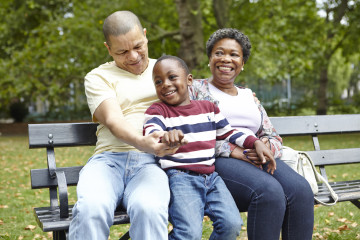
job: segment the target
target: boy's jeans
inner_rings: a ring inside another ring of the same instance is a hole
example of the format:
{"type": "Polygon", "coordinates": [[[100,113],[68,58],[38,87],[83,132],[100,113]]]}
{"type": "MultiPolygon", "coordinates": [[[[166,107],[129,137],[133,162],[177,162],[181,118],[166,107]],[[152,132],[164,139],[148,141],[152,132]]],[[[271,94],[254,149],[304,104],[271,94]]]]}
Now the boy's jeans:
{"type": "Polygon", "coordinates": [[[209,239],[218,239],[227,240],[236,239],[240,232],[242,224],[241,216],[231,195],[220,176],[215,172],[209,175],[202,175],[189,173],[185,171],[171,169],[167,171],[169,179],[171,195],[169,210],[170,221],[173,225],[173,231],[169,238],[170,240],[174,239],[185,240],[195,239],[200,240],[202,236],[202,225],[204,214],[209,216],[213,223],[214,230],[209,239]]]}
{"type": "Polygon", "coordinates": [[[130,237],[134,240],[156,239],[157,240],[168,239],[168,207],[170,196],[168,184],[168,178],[164,172],[156,163],[153,155],[134,151],[117,153],[109,152],[105,152],[91,157],[85,166],[81,171],[77,191],[78,200],[73,209],[73,219],[70,225],[69,234],[69,239],[88,239],[107,240],[109,235],[109,229],[113,222],[114,211],[119,204],[122,204],[130,217],[131,224],[130,229],[130,237]]]}

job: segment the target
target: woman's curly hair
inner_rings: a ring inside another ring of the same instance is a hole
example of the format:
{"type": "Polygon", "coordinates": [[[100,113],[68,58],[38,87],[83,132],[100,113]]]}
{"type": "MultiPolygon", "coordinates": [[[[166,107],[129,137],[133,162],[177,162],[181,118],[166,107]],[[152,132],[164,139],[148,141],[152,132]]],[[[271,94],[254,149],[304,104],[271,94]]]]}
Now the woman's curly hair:
{"type": "Polygon", "coordinates": [[[207,56],[210,58],[212,50],[215,44],[219,41],[225,38],[233,39],[237,41],[240,45],[242,49],[244,63],[246,63],[250,55],[251,44],[249,38],[244,34],[238,30],[233,28],[223,28],[214,32],[209,38],[206,44],[206,48],[207,56]]]}

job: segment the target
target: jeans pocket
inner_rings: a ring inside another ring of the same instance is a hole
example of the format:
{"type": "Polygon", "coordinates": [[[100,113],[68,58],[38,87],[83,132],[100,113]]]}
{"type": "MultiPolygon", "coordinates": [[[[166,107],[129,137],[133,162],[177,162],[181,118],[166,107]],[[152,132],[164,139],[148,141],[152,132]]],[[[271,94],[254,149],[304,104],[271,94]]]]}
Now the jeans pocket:
{"type": "Polygon", "coordinates": [[[173,177],[177,176],[175,175],[180,175],[185,173],[177,169],[168,169],[167,171],[166,169],[166,173],[168,177],[168,178],[173,177]]]}

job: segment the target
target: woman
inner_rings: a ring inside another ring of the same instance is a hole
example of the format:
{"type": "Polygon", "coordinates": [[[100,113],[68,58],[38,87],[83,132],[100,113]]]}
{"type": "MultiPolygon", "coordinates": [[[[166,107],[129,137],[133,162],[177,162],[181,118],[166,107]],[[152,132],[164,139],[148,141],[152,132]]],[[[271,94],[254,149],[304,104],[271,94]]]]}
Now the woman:
{"type": "Polygon", "coordinates": [[[312,239],[314,217],[313,206],[313,194],[308,182],[280,160],[282,140],[273,127],[263,107],[255,101],[251,90],[233,85],[235,78],[239,75],[250,55],[251,44],[247,36],[235,29],[219,29],[211,35],[207,42],[206,47],[210,68],[212,75],[207,79],[201,79],[194,81],[190,90],[192,99],[213,101],[217,104],[232,126],[257,136],[271,149],[276,159],[276,170],[272,175],[267,172],[267,165],[260,162],[255,151],[236,147],[231,144],[223,142],[217,145],[217,151],[219,155],[216,162],[216,170],[225,182],[241,212],[248,211],[247,229],[248,239],[253,240],[265,239],[270,240],[278,240],[282,231],[282,240],[303,240],[312,239]]]}

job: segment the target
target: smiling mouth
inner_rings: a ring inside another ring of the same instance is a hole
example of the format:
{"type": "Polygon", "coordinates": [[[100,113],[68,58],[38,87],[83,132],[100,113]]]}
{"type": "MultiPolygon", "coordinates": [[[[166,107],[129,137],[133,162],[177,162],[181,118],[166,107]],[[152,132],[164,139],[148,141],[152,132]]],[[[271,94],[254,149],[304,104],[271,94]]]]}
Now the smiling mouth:
{"type": "Polygon", "coordinates": [[[129,63],[129,65],[139,65],[137,64],[141,63],[141,59],[137,61],[132,63],[129,63]]]}
{"type": "Polygon", "coordinates": [[[234,69],[230,67],[220,66],[219,65],[218,69],[223,72],[229,72],[233,70],[234,69]]]}
{"type": "Polygon", "coordinates": [[[176,90],[175,90],[168,92],[162,95],[167,96],[168,96],[176,92],[176,90]]]}

